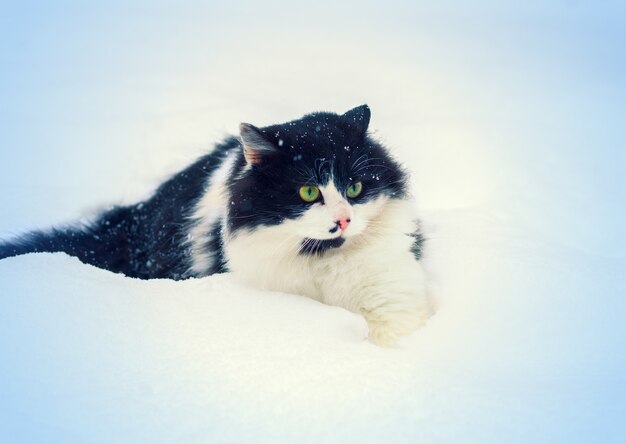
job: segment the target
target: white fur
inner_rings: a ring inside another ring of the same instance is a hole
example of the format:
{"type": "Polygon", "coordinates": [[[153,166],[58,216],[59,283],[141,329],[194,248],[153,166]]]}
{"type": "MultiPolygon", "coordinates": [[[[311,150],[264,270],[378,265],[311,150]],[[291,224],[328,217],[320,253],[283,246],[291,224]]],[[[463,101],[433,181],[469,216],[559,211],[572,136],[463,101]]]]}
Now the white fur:
{"type": "Polygon", "coordinates": [[[188,240],[191,246],[191,255],[192,261],[191,272],[196,276],[203,276],[207,274],[215,262],[214,251],[208,251],[206,246],[210,239],[210,231],[213,224],[225,216],[225,208],[227,208],[227,202],[226,181],[230,174],[236,159],[236,153],[231,151],[222,162],[221,166],[212,174],[205,188],[205,192],[203,196],[197,204],[194,213],[191,218],[191,223],[188,236],[188,240]]]}
{"type": "Polygon", "coordinates": [[[431,307],[427,298],[425,277],[421,264],[417,262],[410,251],[414,239],[408,235],[415,230],[413,208],[410,201],[390,199],[383,196],[364,204],[350,205],[331,183],[321,189],[326,204],[314,204],[301,218],[286,221],[279,225],[239,231],[233,234],[226,233],[225,250],[229,268],[238,278],[257,288],[300,294],[331,305],[340,306],[364,316],[368,324],[370,340],[380,345],[391,346],[399,336],[409,334],[423,324],[431,314],[431,307]],[[303,238],[331,239],[343,233],[329,233],[338,217],[345,215],[352,221],[342,235],[347,239],[340,248],[328,250],[322,255],[303,255],[299,253],[303,238]]]}

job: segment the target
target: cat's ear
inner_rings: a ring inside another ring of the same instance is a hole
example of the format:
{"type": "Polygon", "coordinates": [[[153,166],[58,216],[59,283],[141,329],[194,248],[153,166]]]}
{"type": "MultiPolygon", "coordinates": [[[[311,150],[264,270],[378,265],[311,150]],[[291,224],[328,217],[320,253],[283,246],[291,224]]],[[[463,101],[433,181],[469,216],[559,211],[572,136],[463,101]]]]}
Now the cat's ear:
{"type": "Polygon", "coordinates": [[[273,143],[266,138],[260,129],[248,123],[241,123],[239,127],[241,140],[243,145],[244,157],[249,164],[259,164],[263,162],[263,160],[276,153],[277,149],[273,143]]]}
{"type": "Polygon", "coordinates": [[[341,116],[347,120],[356,127],[356,129],[364,133],[367,131],[369,125],[371,114],[370,110],[368,105],[364,104],[348,111],[341,116]]]}

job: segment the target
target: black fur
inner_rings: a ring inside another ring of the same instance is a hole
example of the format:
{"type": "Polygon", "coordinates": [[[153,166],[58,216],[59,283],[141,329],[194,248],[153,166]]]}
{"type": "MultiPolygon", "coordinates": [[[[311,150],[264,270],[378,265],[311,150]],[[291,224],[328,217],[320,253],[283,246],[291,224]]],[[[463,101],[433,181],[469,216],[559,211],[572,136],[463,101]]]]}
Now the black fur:
{"type": "MultiPolygon", "coordinates": [[[[0,244],[0,259],[32,252],[65,252],[98,267],[141,279],[162,278],[181,279],[193,276],[188,235],[195,206],[203,194],[210,177],[230,152],[236,152],[235,166],[226,184],[231,195],[226,221],[220,221],[211,227],[206,248],[214,253],[215,262],[207,274],[227,271],[227,264],[223,252],[223,222],[233,234],[242,229],[256,229],[262,226],[279,224],[286,219],[299,217],[311,205],[299,199],[298,190],[303,184],[324,185],[332,178],[338,190],[344,190],[355,181],[363,182],[363,193],[353,201],[364,202],[382,193],[392,198],[403,198],[406,194],[406,174],[381,145],[366,135],[371,112],[364,104],[343,115],[323,112],[310,114],[301,119],[258,129],[250,125],[242,125],[242,131],[247,131],[257,145],[264,145],[257,153],[259,161],[251,165],[247,164],[241,139],[233,137],[228,138],[211,152],[161,185],[149,200],[134,205],[114,208],[102,214],[89,226],[30,233],[9,243],[0,244]]],[[[339,248],[344,240],[330,241],[303,240],[303,254],[322,254],[327,248],[339,248]]],[[[416,253],[421,252],[421,238],[416,238],[416,253]]]]}
{"type": "Polygon", "coordinates": [[[207,274],[222,273],[228,271],[226,259],[224,255],[223,230],[222,221],[214,223],[211,232],[210,239],[206,247],[210,251],[215,252],[214,257],[214,261],[211,268],[207,274]]]}
{"type": "Polygon", "coordinates": [[[414,240],[411,249],[411,251],[414,256],[416,260],[420,260],[422,258],[424,246],[425,238],[423,234],[419,228],[411,234],[414,240]]]}
{"type": "Polygon", "coordinates": [[[49,232],[38,232],[27,234],[9,243],[0,244],[0,259],[33,252],[64,252],[94,266],[141,279],[163,278],[180,279],[190,277],[190,253],[187,243],[187,230],[194,205],[202,195],[207,178],[220,164],[225,155],[231,150],[240,150],[241,146],[237,138],[231,138],[216,147],[213,152],[205,156],[161,185],[150,199],[131,206],[114,208],[102,214],[94,223],[87,226],[53,230],[49,232]]]}
{"type": "Polygon", "coordinates": [[[325,251],[330,249],[337,248],[341,247],[346,240],[342,237],[338,237],[338,238],[322,240],[316,239],[312,239],[308,238],[304,239],[301,245],[300,253],[305,255],[310,254],[315,255],[319,255],[325,251]]]}

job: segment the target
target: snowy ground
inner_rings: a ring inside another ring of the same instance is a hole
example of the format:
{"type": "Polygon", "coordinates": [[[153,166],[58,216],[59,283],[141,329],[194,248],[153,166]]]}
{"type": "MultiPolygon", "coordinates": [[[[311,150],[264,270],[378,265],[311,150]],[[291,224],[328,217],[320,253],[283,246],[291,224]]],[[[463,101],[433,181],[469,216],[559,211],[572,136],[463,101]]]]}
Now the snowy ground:
{"type": "Polygon", "coordinates": [[[425,261],[439,290],[440,309],[425,328],[391,351],[367,343],[365,321],[351,313],[294,295],[261,292],[241,287],[227,275],[182,282],[133,280],[90,267],[64,255],[33,255],[0,261],[0,442],[28,442],[624,442],[626,438],[626,289],[624,148],[626,121],[626,10],[617,3],[529,2],[514,6],[444,2],[435,7],[406,2],[332,4],[323,1],[299,9],[272,2],[218,5],[177,2],[175,7],[152,2],[107,2],[105,6],[4,4],[0,13],[0,236],[74,220],[106,204],[135,201],[244,120],[260,125],[287,120],[316,109],[342,111],[367,101],[373,111],[372,128],[414,172],[414,189],[429,237],[425,261]]]}

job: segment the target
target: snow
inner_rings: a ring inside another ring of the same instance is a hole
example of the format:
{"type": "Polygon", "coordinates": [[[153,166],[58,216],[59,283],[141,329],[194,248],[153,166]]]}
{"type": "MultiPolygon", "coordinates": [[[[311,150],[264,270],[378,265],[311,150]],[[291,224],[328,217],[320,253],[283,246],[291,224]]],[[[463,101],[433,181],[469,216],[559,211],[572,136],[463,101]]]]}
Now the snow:
{"type": "Polygon", "coordinates": [[[177,3],[176,8],[139,2],[29,10],[18,4],[6,8],[6,22],[0,29],[0,54],[7,69],[0,70],[0,209],[0,236],[86,217],[103,204],[135,201],[243,121],[261,125],[287,120],[316,109],[343,111],[367,101],[372,110],[372,127],[414,173],[414,189],[428,237],[424,259],[438,293],[439,310],[423,329],[390,351],[367,343],[365,322],[357,315],[298,296],[245,289],[226,275],[182,282],[133,280],[90,267],[62,254],[32,255],[0,261],[0,442],[27,442],[623,442],[626,438],[625,269],[626,181],[623,176],[626,78],[623,50],[626,17],[623,5],[527,2],[523,5],[445,2],[434,7],[399,1],[382,5],[351,3],[325,11],[323,1],[308,9],[240,2],[218,6],[177,3]]]}

